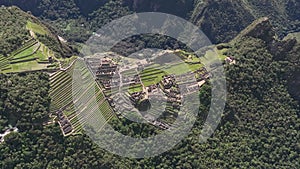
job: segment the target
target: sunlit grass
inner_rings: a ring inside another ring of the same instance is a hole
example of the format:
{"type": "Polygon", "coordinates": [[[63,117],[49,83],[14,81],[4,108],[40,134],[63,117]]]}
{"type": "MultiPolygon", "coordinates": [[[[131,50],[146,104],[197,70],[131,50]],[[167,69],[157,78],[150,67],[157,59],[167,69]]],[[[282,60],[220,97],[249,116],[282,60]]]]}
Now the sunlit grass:
{"type": "Polygon", "coordinates": [[[30,21],[27,21],[27,26],[26,24],[27,29],[28,29],[34,32],[39,34],[44,35],[48,33],[45,29],[46,28],[44,28],[41,26],[37,24],[30,21]]]}

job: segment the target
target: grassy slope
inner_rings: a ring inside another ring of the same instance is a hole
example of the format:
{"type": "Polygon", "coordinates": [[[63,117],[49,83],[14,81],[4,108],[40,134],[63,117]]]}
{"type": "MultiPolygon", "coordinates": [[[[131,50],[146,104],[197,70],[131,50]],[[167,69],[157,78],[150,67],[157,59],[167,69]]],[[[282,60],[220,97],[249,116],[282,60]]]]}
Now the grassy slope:
{"type": "Polygon", "coordinates": [[[40,25],[30,21],[27,21],[26,27],[27,29],[39,34],[43,35],[48,34],[49,34],[49,30],[46,30],[48,29],[40,25]]]}

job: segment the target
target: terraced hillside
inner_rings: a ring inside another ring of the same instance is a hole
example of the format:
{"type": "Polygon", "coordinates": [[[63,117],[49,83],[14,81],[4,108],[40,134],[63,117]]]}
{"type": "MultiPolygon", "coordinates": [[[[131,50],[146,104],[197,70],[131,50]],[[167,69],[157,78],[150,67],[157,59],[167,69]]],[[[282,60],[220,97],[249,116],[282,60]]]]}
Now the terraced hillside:
{"type": "Polygon", "coordinates": [[[1,55],[0,66],[1,64],[0,71],[2,73],[7,73],[22,72],[26,71],[47,70],[54,70],[58,68],[58,64],[54,62],[54,55],[53,53],[48,47],[41,43],[37,40],[33,38],[25,42],[25,44],[16,50],[13,51],[10,55],[5,57],[1,55]]]}
{"type": "Polygon", "coordinates": [[[71,56],[69,51],[70,49],[66,46],[65,42],[61,42],[57,36],[53,32],[52,28],[42,22],[38,19],[28,13],[25,12],[16,7],[6,7],[0,6],[0,24],[1,28],[0,33],[0,73],[9,73],[22,72],[46,70],[47,71],[54,71],[61,67],[66,67],[70,64],[69,61],[74,59],[66,57],[71,56]],[[7,22],[1,22],[5,20],[7,22]]]}
{"type": "MultiPolygon", "coordinates": [[[[59,71],[51,75],[50,79],[51,83],[50,96],[52,100],[50,110],[54,114],[61,110],[71,124],[73,129],[72,133],[76,134],[82,132],[82,125],[88,122],[88,120],[93,118],[93,114],[98,113],[99,108],[106,121],[108,121],[115,116],[111,107],[106,99],[103,94],[102,89],[95,81],[89,81],[87,85],[88,87],[83,89],[82,86],[78,86],[78,83],[74,83],[72,78],[74,78],[73,75],[74,65],[65,71],[59,71]],[[80,112],[76,111],[74,103],[81,101],[81,99],[85,97],[86,94],[93,96],[85,100],[85,107],[79,107],[76,109],[81,111],[80,112]],[[95,92],[96,93],[88,93],[93,87],[95,92]],[[76,98],[72,97],[74,93],[78,97],[76,98]],[[96,100],[97,104],[93,104],[94,99],[96,100]]],[[[83,62],[77,60],[78,63],[76,65],[81,64],[82,68],[80,71],[83,79],[90,75],[88,71],[84,66],[83,62]]]]}
{"type": "Polygon", "coordinates": [[[7,57],[5,57],[1,55],[0,56],[0,72],[5,70],[10,69],[9,61],[8,61],[7,57]]]}
{"type": "Polygon", "coordinates": [[[0,9],[0,54],[9,57],[13,52],[17,53],[21,46],[29,45],[28,41],[33,37],[39,41],[44,44],[53,51],[56,56],[59,57],[71,56],[72,52],[68,45],[60,41],[54,33],[53,28],[45,24],[41,21],[29,13],[23,11],[17,7],[13,6],[11,7],[7,7],[1,6],[0,9]]]}

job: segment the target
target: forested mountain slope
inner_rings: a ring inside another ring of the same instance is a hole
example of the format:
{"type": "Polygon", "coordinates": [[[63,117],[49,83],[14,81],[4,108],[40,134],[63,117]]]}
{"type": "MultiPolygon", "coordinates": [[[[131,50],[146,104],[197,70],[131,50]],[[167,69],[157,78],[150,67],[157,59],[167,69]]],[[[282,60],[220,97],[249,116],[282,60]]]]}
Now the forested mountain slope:
{"type": "Polygon", "coordinates": [[[14,7],[0,7],[0,55],[8,56],[14,51],[18,49],[31,39],[33,39],[33,34],[29,32],[31,28],[32,32],[34,33],[37,39],[46,45],[52,50],[56,52],[57,56],[71,56],[72,52],[68,45],[60,41],[55,33],[55,30],[50,26],[46,24],[30,14],[23,11],[17,7],[13,6],[14,7]]]}
{"type": "MultiPolygon", "coordinates": [[[[63,137],[57,123],[46,124],[50,101],[48,96],[49,88],[49,77],[41,73],[27,74],[23,73],[14,75],[0,75],[0,131],[10,123],[12,123],[21,129],[20,132],[9,134],[4,138],[4,142],[0,144],[0,168],[8,169],[13,168],[76,168],[80,169],[87,168],[190,168],[300,168],[299,158],[300,123],[299,119],[300,113],[299,105],[288,91],[288,84],[299,68],[299,43],[292,39],[281,40],[277,39],[270,22],[267,20],[262,22],[258,22],[251,25],[230,43],[226,45],[228,49],[227,54],[231,56],[236,60],[236,64],[225,66],[227,78],[228,99],[221,123],[211,138],[205,143],[199,143],[199,137],[204,122],[202,118],[207,115],[210,105],[210,96],[211,88],[208,83],[202,89],[199,96],[201,101],[199,109],[201,112],[189,136],[182,140],[178,145],[168,152],[156,157],[141,159],[132,159],[120,157],[101,149],[96,145],[85,135],[74,135],[63,137]],[[256,29],[263,25],[264,29],[256,29]]],[[[138,136],[144,135],[149,128],[139,129],[140,125],[128,126],[124,123],[116,123],[114,127],[125,129],[127,133],[132,133],[138,136]]]]}
{"type": "MultiPolygon", "coordinates": [[[[270,19],[266,17],[264,17],[255,21],[247,27],[237,36],[229,44],[239,44],[243,38],[248,38],[248,37],[260,39],[264,42],[265,47],[269,52],[272,56],[272,60],[278,62],[282,64],[286,64],[284,76],[283,82],[284,81],[288,82],[283,86],[286,86],[290,93],[294,98],[300,102],[299,93],[299,87],[300,79],[299,81],[300,61],[300,44],[299,33],[294,33],[287,36],[282,40],[279,39],[273,26],[270,19]]],[[[282,75],[282,73],[279,73],[278,76],[282,75]]]]}
{"type": "Polygon", "coordinates": [[[271,0],[267,1],[239,0],[232,1],[230,0],[196,0],[195,5],[194,11],[192,12],[191,19],[193,22],[200,26],[213,42],[221,42],[228,41],[234,37],[242,30],[247,26],[253,21],[261,17],[269,17],[278,35],[282,37],[286,35],[287,33],[295,31],[299,31],[300,19],[300,2],[295,0],[271,0]]]}
{"type": "Polygon", "coordinates": [[[219,43],[228,41],[235,37],[238,33],[256,19],[266,16],[270,18],[274,28],[281,38],[290,32],[299,31],[300,18],[300,13],[298,9],[300,8],[300,2],[295,0],[277,0],[263,1],[241,0],[154,0],[76,0],[53,0],[49,1],[45,0],[37,1],[36,0],[30,1],[14,0],[16,1],[2,0],[0,4],[9,5],[16,5],[26,11],[30,11],[35,15],[47,20],[52,20],[69,39],[77,41],[83,41],[87,39],[91,33],[112,19],[120,17],[133,12],[146,12],[153,11],[169,13],[188,19],[200,27],[214,43],[219,43]],[[106,15],[109,19],[102,17],[106,15]]]}
{"type": "MultiPolygon", "coordinates": [[[[79,168],[178,168],[300,168],[300,144],[300,117],[299,99],[300,47],[299,34],[291,34],[283,40],[279,38],[292,31],[299,31],[299,0],[275,0],[263,1],[241,0],[134,0],[34,0],[29,1],[21,0],[2,0],[0,4],[10,5],[14,4],[59,28],[61,33],[70,40],[78,42],[83,42],[96,30],[104,24],[112,20],[136,11],[152,11],[169,12],[188,19],[200,26],[214,43],[223,42],[230,42],[226,46],[226,55],[232,56],[237,63],[225,66],[228,96],[225,110],[219,127],[208,141],[204,143],[199,143],[199,136],[210,107],[211,88],[210,84],[205,84],[201,90],[199,96],[201,101],[199,109],[200,114],[190,134],[170,151],[156,157],[141,159],[131,159],[121,157],[99,148],[87,135],[71,135],[65,138],[61,132],[58,123],[49,118],[49,106],[51,102],[49,95],[49,76],[43,73],[0,74],[0,134],[10,125],[18,127],[19,131],[5,136],[0,144],[0,168],[10,169],[15,168],[79,168]]],[[[48,43],[50,47],[65,56],[71,50],[57,39],[54,28],[16,7],[0,7],[0,54],[6,57],[12,52],[32,37],[26,27],[29,21],[38,28],[42,27],[48,36],[37,35],[43,43],[48,43]]],[[[138,124],[112,123],[113,127],[121,129],[137,137],[149,134],[150,128],[138,124]]]]}

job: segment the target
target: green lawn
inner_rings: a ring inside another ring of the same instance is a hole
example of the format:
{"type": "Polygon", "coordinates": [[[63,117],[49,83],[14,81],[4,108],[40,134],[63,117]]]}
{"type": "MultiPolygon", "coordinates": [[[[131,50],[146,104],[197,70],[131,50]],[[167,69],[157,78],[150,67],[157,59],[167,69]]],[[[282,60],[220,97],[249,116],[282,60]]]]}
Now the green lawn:
{"type": "Polygon", "coordinates": [[[48,57],[47,54],[49,49],[44,45],[42,44],[41,43],[39,47],[38,44],[36,44],[12,57],[11,64],[11,69],[10,69],[3,71],[4,73],[17,72],[28,71],[32,70],[36,70],[47,69],[47,66],[50,65],[46,63],[44,64],[38,63],[38,61],[48,61],[48,57]],[[32,53],[37,49],[38,49],[34,54],[32,53]]]}
{"type": "Polygon", "coordinates": [[[195,64],[190,64],[182,62],[181,63],[177,63],[170,65],[165,68],[165,71],[169,73],[170,74],[180,75],[183,74],[194,71],[203,67],[203,65],[199,63],[195,64]]]}
{"type": "Polygon", "coordinates": [[[48,68],[46,64],[40,64],[35,60],[34,59],[44,60],[48,60],[48,58],[43,50],[45,50],[45,48],[40,47],[40,49],[36,51],[36,53],[32,54],[35,50],[40,46],[35,45],[31,47],[14,56],[12,62],[11,60],[12,69],[7,71],[12,72],[18,72],[30,70],[36,70],[48,68]],[[30,55],[31,53],[32,55],[30,55]]]}
{"type": "MultiPolygon", "coordinates": [[[[197,70],[203,67],[204,65],[199,63],[195,64],[190,64],[183,62],[179,62],[181,63],[174,63],[169,65],[161,66],[157,65],[159,64],[153,65],[151,65],[151,66],[144,69],[141,73],[141,79],[145,87],[158,83],[162,80],[162,76],[169,74],[173,74],[178,75],[184,74],[189,72],[197,70]]],[[[189,62],[193,62],[195,63],[200,61],[200,59],[198,58],[192,58],[192,55],[189,60],[189,62]]]]}
{"type": "Polygon", "coordinates": [[[144,79],[142,79],[142,81],[145,87],[146,86],[147,88],[147,86],[151,86],[151,85],[159,83],[162,79],[162,76],[165,74],[158,74],[158,75],[152,78],[144,79]]]}
{"type": "Polygon", "coordinates": [[[128,93],[132,94],[131,93],[139,92],[143,90],[142,85],[139,84],[139,85],[130,86],[128,89],[128,93]]]}
{"type": "Polygon", "coordinates": [[[40,60],[48,60],[48,59],[47,55],[43,54],[45,53],[39,50],[34,54],[34,57],[38,58],[40,60]]]}
{"type": "Polygon", "coordinates": [[[28,61],[28,59],[33,59],[46,60],[48,59],[46,55],[44,53],[46,52],[42,51],[42,48],[37,51],[36,52],[35,54],[31,55],[28,54],[30,54],[35,50],[37,46],[35,45],[23,51],[19,54],[13,57],[14,60],[12,61],[14,62],[18,61],[18,63],[9,64],[11,65],[11,69],[10,69],[3,71],[4,73],[19,72],[25,71],[36,70],[47,69],[47,66],[50,64],[40,64],[35,60],[28,61]],[[28,56],[24,58],[22,57],[27,56],[25,55],[30,55],[28,56]]]}
{"type": "Polygon", "coordinates": [[[205,66],[202,64],[190,64],[189,67],[191,71],[195,71],[205,66]]]}
{"type": "Polygon", "coordinates": [[[148,86],[159,83],[162,79],[162,76],[167,75],[165,74],[167,73],[162,70],[154,68],[148,68],[143,71],[142,71],[141,75],[141,79],[144,85],[144,86],[148,86]]]}
{"type": "Polygon", "coordinates": [[[172,65],[166,66],[164,70],[169,74],[172,74],[179,75],[187,73],[191,71],[189,67],[186,63],[177,63],[172,65]]]}
{"type": "Polygon", "coordinates": [[[45,28],[37,24],[30,21],[27,21],[27,26],[26,24],[27,29],[28,29],[34,32],[39,34],[44,35],[48,33],[45,29],[45,28]]]}
{"type": "Polygon", "coordinates": [[[13,60],[17,60],[24,57],[24,56],[33,57],[33,55],[29,56],[27,56],[31,54],[39,47],[37,45],[33,45],[33,46],[25,50],[14,56],[13,55],[13,60]]]}
{"type": "Polygon", "coordinates": [[[16,60],[28,55],[32,54],[35,48],[33,47],[35,46],[31,47],[14,56],[13,55],[13,60],[16,60]]]}
{"type": "Polygon", "coordinates": [[[30,62],[25,62],[13,64],[11,64],[11,69],[3,71],[5,73],[18,72],[27,71],[36,70],[47,69],[47,64],[40,64],[36,62],[38,61],[28,61],[30,62]]]}

